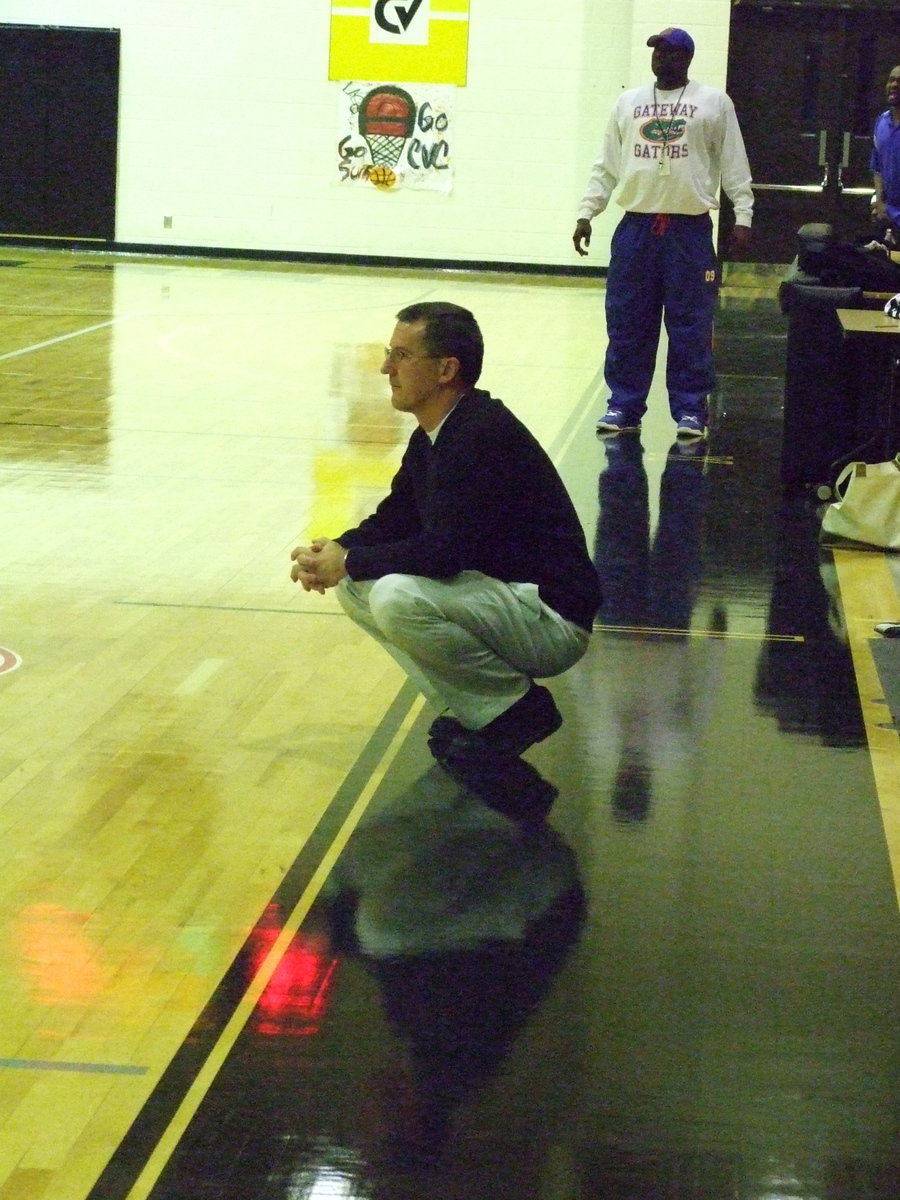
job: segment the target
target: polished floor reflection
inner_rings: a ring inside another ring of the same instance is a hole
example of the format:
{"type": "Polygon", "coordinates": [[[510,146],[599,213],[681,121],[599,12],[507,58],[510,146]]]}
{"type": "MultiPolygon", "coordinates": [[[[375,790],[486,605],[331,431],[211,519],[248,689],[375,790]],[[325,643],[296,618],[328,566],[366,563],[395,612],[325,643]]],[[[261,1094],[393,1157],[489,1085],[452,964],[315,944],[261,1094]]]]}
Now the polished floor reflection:
{"type": "Polygon", "coordinates": [[[678,444],[663,395],[655,393],[641,435],[598,440],[593,427],[602,402],[602,288],[573,280],[95,258],[22,251],[0,275],[0,541],[5,589],[0,629],[0,814],[5,834],[1,913],[7,950],[0,1057],[0,1197],[21,1200],[895,1200],[900,1194],[897,881],[900,870],[900,746],[883,673],[900,670],[871,649],[875,621],[897,616],[900,573],[888,555],[820,545],[814,499],[779,486],[785,328],[774,277],[742,268],[724,290],[716,327],[720,376],[709,443],[678,444]],[[409,429],[385,398],[378,353],[402,304],[440,296],[471,306],[487,333],[486,384],[520,414],[554,455],[579,510],[606,595],[587,658],[551,685],[565,724],[526,758],[560,792],[545,828],[515,824],[456,785],[428,757],[429,711],[387,658],[349,627],[330,597],[302,596],[288,583],[288,549],[303,537],[347,526],[382,494],[409,429]]]}

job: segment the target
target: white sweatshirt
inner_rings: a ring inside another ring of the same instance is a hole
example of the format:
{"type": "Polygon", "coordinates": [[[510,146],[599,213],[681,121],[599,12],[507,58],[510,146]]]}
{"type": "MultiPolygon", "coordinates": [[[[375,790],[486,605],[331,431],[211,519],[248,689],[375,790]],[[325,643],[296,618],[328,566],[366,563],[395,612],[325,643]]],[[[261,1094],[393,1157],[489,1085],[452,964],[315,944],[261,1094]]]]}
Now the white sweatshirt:
{"type": "Polygon", "coordinates": [[[720,183],[734,205],[736,225],[751,226],[753,199],[750,168],[732,100],[722,91],[690,80],[684,88],[663,91],[651,84],[623,92],[610,116],[601,150],[593,169],[577,215],[588,220],[605,209],[618,185],[617,203],[628,212],[698,215],[717,208],[720,183]],[[660,169],[665,155],[669,167],[660,169]]]}

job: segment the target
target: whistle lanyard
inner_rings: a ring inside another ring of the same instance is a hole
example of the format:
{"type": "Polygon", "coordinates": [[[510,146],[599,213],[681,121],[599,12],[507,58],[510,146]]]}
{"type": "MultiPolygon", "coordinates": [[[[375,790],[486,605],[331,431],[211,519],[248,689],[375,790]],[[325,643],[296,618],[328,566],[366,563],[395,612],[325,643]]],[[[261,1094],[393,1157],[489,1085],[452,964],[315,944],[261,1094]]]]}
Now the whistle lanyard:
{"type": "Polygon", "coordinates": [[[675,113],[664,127],[658,115],[658,105],[656,84],[653,85],[654,110],[658,127],[662,132],[662,141],[661,154],[658,165],[659,174],[669,175],[670,169],[670,159],[667,152],[671,136],[673,124],[689,81],[685,81],[674,107],[675,113]]]}

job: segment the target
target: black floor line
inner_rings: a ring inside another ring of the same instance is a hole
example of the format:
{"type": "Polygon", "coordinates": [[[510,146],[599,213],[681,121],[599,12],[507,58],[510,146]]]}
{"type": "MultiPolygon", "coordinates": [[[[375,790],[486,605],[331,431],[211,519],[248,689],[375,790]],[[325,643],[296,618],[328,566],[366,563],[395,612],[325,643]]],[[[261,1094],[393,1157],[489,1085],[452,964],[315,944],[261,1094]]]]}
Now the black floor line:
{"type": "MultiPolygon", "coordinates": [[[[258,930],[255,926],[209,1001],[85,1200],[125,1200],[246,992],[250,981],[246,975],[246,948],[253,943],[258,930]]],[[[336,794],[334,798],[267,904],[289,912],[296,906],[348,814],[371,778],[371,773],[410,710],[417,693],[408,683],[402,688],[336,794]]]]}

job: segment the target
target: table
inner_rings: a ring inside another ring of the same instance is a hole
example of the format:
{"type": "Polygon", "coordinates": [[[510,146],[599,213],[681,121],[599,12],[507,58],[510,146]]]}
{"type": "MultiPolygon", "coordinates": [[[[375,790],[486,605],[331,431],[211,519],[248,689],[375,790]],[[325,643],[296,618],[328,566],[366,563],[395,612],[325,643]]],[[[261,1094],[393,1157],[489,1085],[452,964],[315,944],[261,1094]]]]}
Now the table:
{"type": "Polygon", "coordinates": [[[888,316],[884,311],[858,308],[837,308],[836,313],[845,337],[874,339],[895,338],[895,343],[889,343],[891,351],[889,387],[875,415],[877,432],[850,453],[841,458],[839,466],[855,461],[887,461],[900,451],[900,360],[900,320],[888,316]]]}

